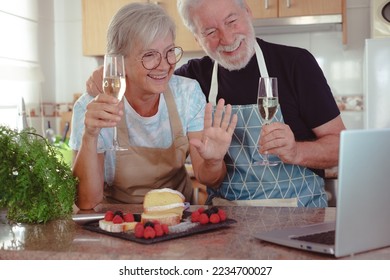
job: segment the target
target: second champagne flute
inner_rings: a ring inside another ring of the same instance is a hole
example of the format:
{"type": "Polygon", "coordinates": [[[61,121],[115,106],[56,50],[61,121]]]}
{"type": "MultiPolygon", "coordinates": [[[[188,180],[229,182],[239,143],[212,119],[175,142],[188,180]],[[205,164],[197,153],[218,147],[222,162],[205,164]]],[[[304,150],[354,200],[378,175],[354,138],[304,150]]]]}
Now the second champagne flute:
{"type": "MultiPolygon", "coordinates": [[[[258,94],[258,98],[257,102],[260,115],[263,120],[264,125],[268,125],[276,113],[278,109],[278,93],[277,78],[273,77],[260,77],[259,80],[258,94]]],[[[263,155],[264,160],[256,163],[256,164],[261,165],[276,166],[279,162],[268,161],[268,153],[263,155]]]]}
{"type": "MultiPolygon", "coordinates": [[[[104,57],[103,85],[103,93],[116,97],[120,102],[124,95],[126,88],[125,68],[124,59],[123,55],[115,54],[106,54],[104,57]]],[[[120,147],[118,143],[117,136],[117,128],[115,125],[114,129],[113,150],[126,150],[126,148],[120,147]]]]}

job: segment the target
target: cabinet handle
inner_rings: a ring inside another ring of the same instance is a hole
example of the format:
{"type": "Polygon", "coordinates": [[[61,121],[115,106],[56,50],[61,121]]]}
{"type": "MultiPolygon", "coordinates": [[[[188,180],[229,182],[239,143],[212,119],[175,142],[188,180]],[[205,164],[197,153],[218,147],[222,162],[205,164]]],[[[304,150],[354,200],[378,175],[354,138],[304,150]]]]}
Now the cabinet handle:
{"type": "Polygon", "coordinates": [[[265,7],[263,8],[268,9],[269,7],[269,1],[267,0],[265,0],[265,7]]]}
{"type": "Polygon", "coordinates": [[[286,0],[286,7],[289,8],[291,7],[291,3],[290,0],[286,0]]]}

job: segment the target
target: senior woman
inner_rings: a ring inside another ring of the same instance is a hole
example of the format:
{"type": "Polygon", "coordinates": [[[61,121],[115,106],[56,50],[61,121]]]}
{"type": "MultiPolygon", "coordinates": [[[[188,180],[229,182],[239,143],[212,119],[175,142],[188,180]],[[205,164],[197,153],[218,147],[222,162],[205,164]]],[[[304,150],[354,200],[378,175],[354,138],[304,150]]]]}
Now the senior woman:
{"type": "Polygon", "coordinates": [[[219,102],[213,120],[211,103],[206,105],[205,97],[196,81],[186,78],[173,75],[174,69],[182,54],[182,49],[174,44],[175,36],[175,24],[162,8],[155,4],[139,3],[132,3],[121,8],[114,16],[109,26],[107,36],[107,52],[123,54],[125,58],[126,82],[126,91],[123,100],[119,102],[112,96],[101,94],[94,98],[86,93],[80,97],[74,106],[70,144],[74,152],[73,173],[79,180],[76,205],[81,209],[91,209],[103,201],[123,203],[142,203],[145,193],[151,189],[167,187],[180,191],[189,202],[192,198],[192,189],[191,182],[185,168],[185,161],[189,153],[191,158],[195,176],[202,183],[211,186],[218,186],[227,172],[223,159],[229,146],[236,123],[236,116],[231,116],[231,108],[228,104],[224,110],[224,100],[219,102]],[[117,127],[120,145],[127,147],[125,151],[111,151],[113,126],[117,127]]]}

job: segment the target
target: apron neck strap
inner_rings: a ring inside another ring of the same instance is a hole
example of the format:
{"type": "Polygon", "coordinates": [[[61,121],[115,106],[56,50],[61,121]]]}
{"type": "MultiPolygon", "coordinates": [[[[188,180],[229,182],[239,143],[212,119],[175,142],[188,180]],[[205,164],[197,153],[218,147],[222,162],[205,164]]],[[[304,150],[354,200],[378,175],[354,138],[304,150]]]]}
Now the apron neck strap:
{"type": "Polygon", "coordinates": [[[215,60],[213,67],[213,70],[211,82],[209,94],[209,96],[208,98],[210,103],[214,106],[216,106],[217,97],[218,89],[218,78],[217,80],[218,74],[218,64],[215,60]]]}
{"type": "Polygon", "coordinates": [[[174,140],[184,135],[181,122],[177,108],[173,95],[173,94],[168,84],[168,87],[164,94],[165,101],[167,105],[170,121],[172,131],[174,140]]]}
{"type": "Polygon", "coordinates": [[[260,75],[263,77],[269,77],[265,61],[262,50],[261,49],[256,40],[255,48],[256,56],[260,72],[260,75]]]}

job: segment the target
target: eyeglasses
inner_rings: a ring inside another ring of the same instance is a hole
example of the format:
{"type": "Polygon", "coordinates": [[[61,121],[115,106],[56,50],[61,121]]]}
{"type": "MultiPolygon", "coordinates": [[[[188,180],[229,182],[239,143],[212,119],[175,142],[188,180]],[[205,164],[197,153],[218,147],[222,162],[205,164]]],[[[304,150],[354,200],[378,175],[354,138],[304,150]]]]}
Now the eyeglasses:
{"type": "MultiPolygon", "coordinates": [[[[148,70],[152,70],[156,68],[161,64],[162,58],[163,55],[160,52],[156,51],[151,51],[144,54],[141,59],[142,64],[144,68],[148,70]]],[[[176,64],[181,58],[183,54],[183,49],[180,47],[174,47],[170,49],[165,53],[165,58],[168,64],[172,66],[176,64]]]]}

